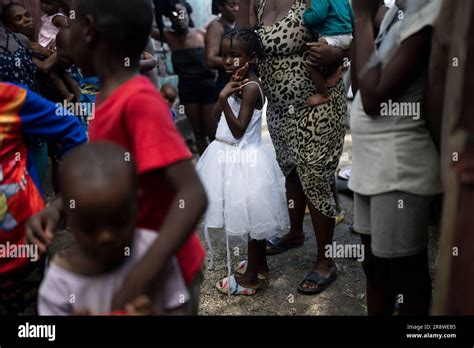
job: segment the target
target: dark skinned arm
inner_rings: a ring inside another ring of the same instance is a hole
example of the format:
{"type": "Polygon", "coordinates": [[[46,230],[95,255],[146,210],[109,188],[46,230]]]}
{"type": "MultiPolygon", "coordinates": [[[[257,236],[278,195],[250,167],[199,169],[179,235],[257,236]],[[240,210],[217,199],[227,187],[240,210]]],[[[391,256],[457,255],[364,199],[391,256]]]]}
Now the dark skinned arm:
{"type": "Polygon", "coordinates": [[[53,242],[55,232],[61,220],[64,219],[64,203],[62,197],[60,195],[54,199],[55,200],[43,210],[29,219],[25,225],[26,238],[27,242],[37,246],[41,255],[44,255],[47,251],[48,246],[53,242]]]}
{"type": "MultiPolygon", "coordinates": [[[[358,91],[358,83],[356,65],[356,59],[355,50],[357,37],[355,35],[352,43],[351,62],[351,71],[352,89],[355,96],[358,91]]],[[[378,34],[382,22],[389,8],[384,5],[382,0],[381,2],[380,0],[379,9],[374,20],[374,26],[375,24],[374,33],[374,37],[378,34]]]]}
{"type": "Polygon", "coordinates": [[[327,66],[342,65],[344,62],[344,58],[350,58],[351,54],[351,46],[347,50],[343,50],[339,48],[330,46],[327,43],[321,42],[308,43],[308,45],[310,54],[307,60],[307,64],[315,66],[327,66]]]}
{"type": "Polygon", "coordinates": [[[140,60],[139,64],[139,68],[141,73],[147,73],[157,67],[157,60],[147,52],[146,51],[147,54],[140,60]]]}
{"type": "Polygon", "coordinates": [[[229,96],[241,90],[241,82],[229,82],[219,96],[219,102],[222,108],[228,125],[234,138],[239,139],[243,137],[251,120],[254,111],[258,102],[259,96],[259,89],[255,84],[251,84],[245,87],[242,91],[242,101],[239,115],[234,115],[234,114],[227,100],[229,96]]]}
{"type": "Polygon", "coordinates": [[[211,68],[216,69],[223,67],[223,59],[219,56],[221,47],[221,40],[223,36],[224,32],[224,28],[218,21],[214,21],[210,26],[206,34],[205,39],[205,52],[206,62],[207,66],[211,68]]]}
{"type": "Polygon", "coordinates": [[[160,230],[160,236],[150,248],[145,256],[131,271],[127,277],[121,289],[114,297],[113,306],[114,310],[122,309],[129,302],[141,295],[149,295],[153,289],[153,285],[166,269],[169,262],[191,235],[207,207],[207,198],[201,182],[191,162],[183,161],[163,169],[144,174],[150,179],[158,181],[165,180],[169,183],[176,193],[175,197],[160,230]],[[185,202],[185,207],[181,208],[181,202],[185,202]]]}
{"type": "Polygon", "coordinates": [[[151,37],[156,40],[159,41],[161,40],[161,35],[159,31],[160,30],[154,29],[153,29],[151,33],[151,37]]]}
{"type": "Polygon", "coordinates": [[[64,16],[59,15],[55,17],[54,16],[53,23],[57,28],[66,28],[69,26],[68,19],[64,16]]]}
{"type": "MultiPolygon", "coordinates": [[[[383,71],[380,64],[370,70],[363,76],[358,76],[358,85],[361,95],[365,112],[369,115],[376,116],[380,114],[381,103],[399,97],[416,79],[421,71],[427,66],[429,60],[432,28],[426,27],[403,42],[395,55],[383,71]]],[[[356,5],[356,33],[357,37],[355,50],[356,64],[356,70],[358,75],[372,55],[375,51],[374,40],[374,18],[370,12],[364,9],[357,11],[356,5]]]]}
{"type": "Polygon", "coordinates": [[[51,51],[48,50],[39,44],[35,42],[31,42],[30,44],[31,46],[31,50],[35,53],[48,57],[52,54],[51,51]]]}
{"type": "Polygon", "coordinates": [[[249,28],[254,25],[255,25],[256,21],[256,18],[254,10],[254,0],[241,0],[239,6],[239,15],[237,19],[237,26],[243,28],[249,28]]]}
{"type": "Polygon", "coordinates": [[[221,113],[222,115],[223,110],[219,101],[214,105],[212,113],[212,122],[213,120],[212,126],[213,124],[212,134],[216,134],[219,121],[220,121],[221,113]]]}

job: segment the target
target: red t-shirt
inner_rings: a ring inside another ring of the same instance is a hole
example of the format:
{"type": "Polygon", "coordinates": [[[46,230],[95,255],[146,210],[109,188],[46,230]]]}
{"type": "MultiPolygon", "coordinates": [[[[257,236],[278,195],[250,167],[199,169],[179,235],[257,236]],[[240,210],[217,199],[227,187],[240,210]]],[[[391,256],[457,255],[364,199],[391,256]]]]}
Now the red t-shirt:
{"type": "MultiPolygon", "coordinates": [[[[132,79],[117,89],[114,93],[101,103],[98,98],[95,112],[95,116],[90,125],[90,138],[91,142],[108,141],[116,143],[129,150],[136,161],[142,195],[138,223],[138,227],[159,231],[166,215],[174,198],[174,192],[165,180],[156,180],[152,181],[143,174],[170,166],[184,160],[190,160],[192,156],[185,143],[172,121],[169,108],[163,98],[152,84],[144,77],[140,76],[132,79]]],[[[204,250],[197,234],[194,233],[177,254],[185,282],[189,284],[201,269],[205,258],[204,250]]]]}

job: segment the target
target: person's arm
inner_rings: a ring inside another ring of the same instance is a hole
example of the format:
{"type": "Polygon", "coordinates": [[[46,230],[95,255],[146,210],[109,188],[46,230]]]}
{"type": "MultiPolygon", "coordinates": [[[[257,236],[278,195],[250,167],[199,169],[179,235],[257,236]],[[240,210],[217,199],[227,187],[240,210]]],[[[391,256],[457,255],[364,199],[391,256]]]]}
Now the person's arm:
{"type": "MultiPolygon", "coordinates": [[[[355,50],[356,62],[356,70],[358,75],[358,85],[364,106],[364,110],[367,114],[376,116],[380,114],[381,103],[391,99],[395,99],[400,96],[402,92],[413,83],[428,64],[431,44],[432,27],[426,27],[403,42],[394,56],[382,72],[381,64],[374,67],[361,76],[360,73],[375,51],[374,38],[374,11],[379,10],[371,4],[366,6],[355,6],[356,18],[356,29],[357,37],[355,50]]],[[[359,1],[354,4],[363,4],[365,1],[359,1]]]]}
{"type": "Polygon", "coordinates": [[[221,104],[218,102],[217,101],[213,108],[212,115],[212,130],[211,134],[216,134],[218,125],[219,122],[223,111],[221,104]]]}
{"type": "Polygon", "coordinates": [[[234,138],[239,139],[243,137],[251,120],[253,114],[259,99],[260,94],[258,86],[251,84],[245,87],[242,91],[242,100],[239,115],[234,115],[234,114],[228,102],[228,98],[233,94],[241,90],[242,83],[230,81],[225,87],[219,95],[219,102],[223,110],[229,128],[234,138]]]}
{"type": "Polygon", "coordinates": [[[249,28],[255,25],[256,21],[256,18],[254,10],[254,4],[255,0],[241,0],[239,4],[239,14],[237,20],[237,27],[244,28],[249,28]]]}
{"type": "Polygon", "coordinates": [[[330,5],[328,0],[320,0],[316,1],[312,0],[311,3],[311,7],[305,11],[303,18],[305,25],[312,27],[315,27],[320,25],[326,21],[328,16],[329,10],[330,5]]]}
{"type": "MultiPolygon", "coordinates": [[[[379,32],[381,25],[385,16],[389,9],[389,8],[382,4],[379,9],[375,18],[374,22],[375,36],[377,36],[379,32]]],[[[355,24],[355,20],[354,18],[354,22],[355,24]]]]}
{"type": "Polygon", "coordinates": [[[58,56],[57,52],[53,52],[48,58],[44,60],[39,68],[41,72],[46,74],[50,72],[53,67],[57,64],[58,56]]]}
{"type": "Polygon", "coordinates": [[[146,75],[151,82],[158,88],[159,84],[158,77],[158,62],[155,56],[154,48],[153,43],[151,37],[150,37],[146,46],[144,56],[145,56],[145,60],[140,61],[140,72],[146,75]]]}
{"type": "Polygon", "coordinates": [[[41,55],[47,57],[51,56],[51,51],[45,48],[38,43],[34,42],[30,42],[31,48],[31,49],[33,52],[41,55]]]}
{"type": "Polygon", "coordinates": [[[144,58],[140,60],[139,64],[139,68],[141,73],[147,73],[152,70],[156,68],[158,63],[156,58],[148,52],[144,52],[143,57],[144,58]]]}
{"type": "Polygon", "coordinates": [[[161,34],[159,30],[155,29],[153,29],[151,33],[151,37],[156,40],[159,41],[161,40],[161,34]]]}
{"type": "Polygon", "coordinates": [[[121,309],[129,301],[141,295],[150,293],[157,278],[160,278],[170,261],[193,232],[200,219],[207,207],[207,199],[204,189],[192,163],[188,161],[183,161],[168,167],[145,174],[148,178],[144,180],[161,181],[166,180],[171,186],[175,192],[175,197],[160,230],[160,236],[153,244],[145,256],[132,270],[127,277],[121,289],[114,297],[113,306],[114,310],[121,309]]]}
{"type": "Polygon", "coordinates": [[[64,15],[56,15],[53,19],[53,24],[58,28],[67,28],[69,25],[67,17],[64,15]]]}
{"type": "Polygon", "coordinates": [[[38,246],[41,255],[44,255],[47,251],[48,246],[53,242],[55,232],[64,214],[64,206],[62,196],[57,196],[52,203],[47,206],[44,210],[33,216],[25,223],[26,240],[27,242],[38,246]]]}
{"type": "MultiPolygon", "coordinates": [[[[131,149],[137,164],[139,179],[140,183],[151,183],[158,182],[167,183],[174,195],[173,199],[164,219],[159,227],[160,236],[153,244],[144,258],[131,270],[124,283],[122,288],[116,295],[114,299],[114,309],[122,309],[125,304],[141,295],[149,295],[153,282],[160,278],[165,268],[172,258],[193,233],[194,229],[207,208],[207,198],[202,184],[191,162],[192,156],[169,115],[169,108],[164,99],[159,96],[143,93],[129,102],[125,111],[126,116],[125,121],[132,142],[131,149]]],[[[148,214],[158,215],[157,211],[148,214]]]]}
{"type": "Polygon", "coordinates": [[[210,26],[206,34],[205,39],[205,52],[206,62],[207,66],[214,69],[218,69],[223,67],[223,60],[221,56],[220,58],[221,43],[224,32],[223,26],[216,19],[210,26]]]}
{"type": "Polygon", "coordinates": [[[351,54],[352,46],[345,50],[335,47],[330,46],[324,42],[315,42],[306,44],[309,48],[309,56],[306,63],[313,66],[327,66],[342,65],[344,61],[344,58],[350,58],[351,54]]]}
{"type": "Polygon", "coordinates": [[[27,137],[38,137],[49,142],[59,143],[61,146],[61,154],[64,154],[71,150],[75,147],[79,145],[87,142],[87,137],[77,117],[69,112],[61,106],[58,106],[33,92],[28,91],[25,102],[20,112],[22,123],[22,133],[27,137]]]}

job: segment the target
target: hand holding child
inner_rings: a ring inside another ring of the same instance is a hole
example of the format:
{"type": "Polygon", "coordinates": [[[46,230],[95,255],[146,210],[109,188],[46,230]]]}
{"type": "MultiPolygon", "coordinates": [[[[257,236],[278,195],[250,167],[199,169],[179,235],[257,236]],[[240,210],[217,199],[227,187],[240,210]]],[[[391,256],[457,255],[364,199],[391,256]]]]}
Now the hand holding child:
{"type": "Polygon", "coordinates": [[[29,219],[25,225],[27,242],[37,245],[41,254],[46,253],[48,245],[54,240],[54,232],[59,224],[61,217],[61,207],[57,206],[63,202],[60,200],[56,200],[53,204],[29,219]]]}

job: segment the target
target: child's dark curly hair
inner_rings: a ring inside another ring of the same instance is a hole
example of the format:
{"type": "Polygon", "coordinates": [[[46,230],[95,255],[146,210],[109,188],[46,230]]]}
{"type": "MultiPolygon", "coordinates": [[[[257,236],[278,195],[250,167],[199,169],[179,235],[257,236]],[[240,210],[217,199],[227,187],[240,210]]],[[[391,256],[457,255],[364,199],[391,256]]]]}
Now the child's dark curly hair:
{"type": "Polygon", "coordinates": [[[231,40],[231,45],[233,40],[237,40],[241,42],[246,46],[247,52],[250,55],[255,53],[258,59],[262,59],[265,55],[264,46],[260,37],[255,30],[244,28],[237,28],[232,30],[225,34],[222,40],[227,39],[231,40]]]}

